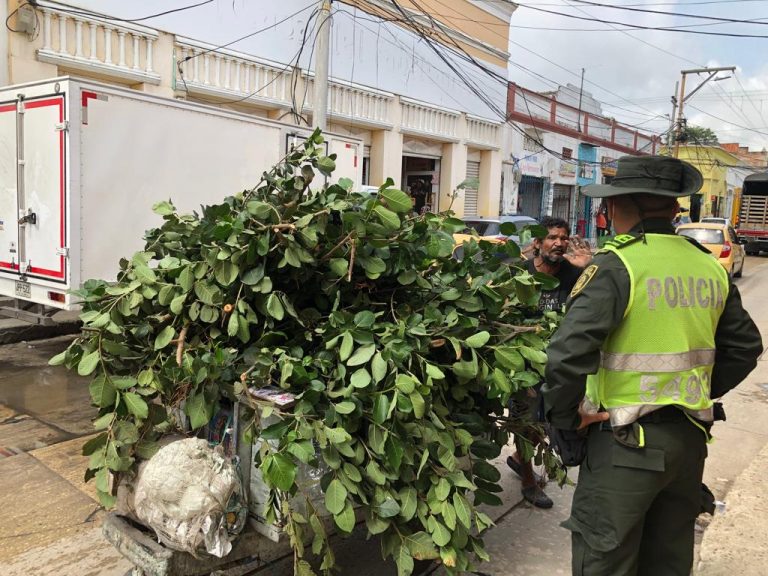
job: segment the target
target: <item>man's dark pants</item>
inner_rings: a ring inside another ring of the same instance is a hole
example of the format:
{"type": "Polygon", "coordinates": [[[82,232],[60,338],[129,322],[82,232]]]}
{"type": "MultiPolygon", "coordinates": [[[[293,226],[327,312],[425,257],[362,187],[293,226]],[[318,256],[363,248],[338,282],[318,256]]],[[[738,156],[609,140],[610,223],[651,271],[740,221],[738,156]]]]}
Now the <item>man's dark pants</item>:
{"type": "Polygon", "coordinates": [[[701,510],[701,482],[707,450],[704,433],[686,419],[669,422],[644,424],[645,448],[630,448],[617,443],[609,427],[593,424],[588,435],[587,456],[581,466],[570,519],[563,524],[572,531],[572,568],[574,576],[689,576],[693,560],[695,520],[701,510]]]}

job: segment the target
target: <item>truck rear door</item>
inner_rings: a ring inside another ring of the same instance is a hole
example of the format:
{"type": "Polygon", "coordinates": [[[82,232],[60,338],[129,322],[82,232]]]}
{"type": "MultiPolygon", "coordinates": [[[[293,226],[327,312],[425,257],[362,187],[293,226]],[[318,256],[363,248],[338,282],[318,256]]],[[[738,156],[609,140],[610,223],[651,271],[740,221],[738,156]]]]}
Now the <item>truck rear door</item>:
{"type": "Polygon", "coordinates": [[[0,223],[0,274],[18,277],[15,296],[30,299],[29,285],[37,279],[65,284],[67,280],[66,199],[66,109],[65,94],[51,92],[35,87],[31,94],[0,94],[0,223]]]}

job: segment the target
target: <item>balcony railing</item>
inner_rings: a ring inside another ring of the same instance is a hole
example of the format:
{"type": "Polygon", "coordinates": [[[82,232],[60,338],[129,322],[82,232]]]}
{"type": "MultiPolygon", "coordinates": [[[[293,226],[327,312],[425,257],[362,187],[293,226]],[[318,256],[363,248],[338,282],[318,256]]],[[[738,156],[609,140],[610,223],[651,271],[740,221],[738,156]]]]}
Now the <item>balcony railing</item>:
{"type": "Polygon", "coordinates": [[[287,66],[283,66],[233,51],[219,49],[215,51],[213,46],[187,39],[178,38],[175,44],[176,60],[178,64],[176,71],[176,88],[190,93],[214,96],[221,98],[239,100],[245,103],[261,105],[267,108],[291,108],[291,75],[287,66]]]}
{"type": "Polygon", "coordinates": [[[58,9],[55,3],[40,1],[38,6],[42,14],[42,45],[37,52],[39,60],[68,69],[91,72],[120,80],[160,84],[160,75],[153,70],[153,46],[159,34],[150,28],[129,24],[120,24],[94,16],[72,15],[58,9]]]}
{"type": "Polygon", "coordinates": [[[594,115],[560,102],[551,97],[540,94],[510,83],[509,87],[507,111],[509,119],[545,130],[566,135],[597,146],[605,146],[629,154],[654,154],[660,150],[660,137],[642,133],[631,127],[620,124],[612,119],[594,115]]]}
{"type": "Polygon", "coordinates": [[[486,148],[497,149],[500,147],[501,133],[501,124],[475,117],[467,116],[467,142],[481,148],[486,148]]]}
{"type": "MultiPolygon", "coordinates": [[[[330,80],[329,85],[329,106],[328,115],[330,119],[343,123],[347,122],[364,127],[385,129],[392,127],[392,108],[395,100],[393,94],[362,86],[337,80],[330,80]]],[[[308,86],[306,108],[312,111],[314,96],[314,78],[310,75],[304,75],[308,86]]]]}
{"type": "Polygon", "coordinates": [[[401,130],[405,133],[410,133],[418,135],[431,136],[441,140],[458,141],[458,126],[461,113],[430,106],[413,100],[401,98],[401,109],[402,113],[401,124],[401,130]]]}

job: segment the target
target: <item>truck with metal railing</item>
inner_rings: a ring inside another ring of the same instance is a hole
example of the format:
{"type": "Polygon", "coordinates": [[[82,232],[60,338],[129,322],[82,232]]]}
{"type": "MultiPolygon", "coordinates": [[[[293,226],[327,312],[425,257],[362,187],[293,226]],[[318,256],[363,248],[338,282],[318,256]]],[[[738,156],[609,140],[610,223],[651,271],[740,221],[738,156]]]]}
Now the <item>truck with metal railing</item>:
{"type": "Polygon", "coordinates": [[[768,251],[768,172],[749,175],[745,178],[742,191],[737,227],[737,233],[740,243],[744,244],[746,255],[756,255],[761,251],[768,251]]]}

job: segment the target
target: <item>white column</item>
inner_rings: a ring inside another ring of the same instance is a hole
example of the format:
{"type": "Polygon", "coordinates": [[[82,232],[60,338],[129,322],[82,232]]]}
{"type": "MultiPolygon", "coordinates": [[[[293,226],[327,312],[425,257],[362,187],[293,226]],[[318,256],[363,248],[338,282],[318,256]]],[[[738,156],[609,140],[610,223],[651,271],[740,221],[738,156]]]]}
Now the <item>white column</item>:
{"type": "Polygon", "coordinates": [[[153,72],[153,45],[154,39],[146,36],[146,60],[145,71],[149,73],[153,72]]]}
{"type": "Polygon", "coordinates": [[[214,84],[217,88],[221,86],[221,65],[222,57],[216,54],[215,59],[216,61],[215,65],[215,69],[214,84]]]}
{"type": "Polygon", "coordinates": [[[371,132],[371,149],[369,181],[371,185],[379,186],[388,178],[392,178],[397,188],[401,187],[403,138],[399,130],[377,130],[371,132]]]}
{"type": "Polygon", "coordinates": [[[52,13],[48,10],[44,10],[44,21],[43,44],[43,50],[50,51],[52,48],[52,13]]]}
{"type": "Polygon", "coordinates": [[[193,63],[193,78],[194,82],[199,82],[199,68],[200,52],[199,50],[195,50],[193,55],[194,57],[192,61],[193,63]]]}
{"type": "Polygon", "coordinates": [[[501,152],[493,150],[481,151],[480,173],[479,178],[480,182],[478,192],[478,214],[485,216],[498,216],[500,207],[501,185],[501,173],[502,169],[501,158],[501,152]]]}
{"type": "Polygon", "coordinates": [[[224,74],[224,88],[229,90],[230,86],[231,64],[231,60],[227,58],[223,58],[224,74]]]}
{"type": "Polygon", "coordinates": [[[126,67],[126,48],[125,44],[127,32],[120,30],[118,30],[119,42],[119,59],[118,66],[122,67],[126,67]]]}
{"type": "Polygon", "coordinates": [[[209,86],[210,82],[210,55],[206,54],[204,57],[204,84],[209,86]]]}
{"type": "Polygon", "coordinates": [[[112,33],[113,29],[109,27],[105,27],[104,30],[105,52],[105,58],[104,63],[107,65],[112,65],[112,33]]]}
{"type": "Polygon", "coordinates": [[[251,67],[249,63],[245,63],[244,68],[244,92],[248,95],[250,92],[250,71],[251,67]]]}
{"type": "Polygon", "coordinates": [[[67,43],[67,16],[64,14],[59,14],[59,53],[64,54],[68,54],[67,43]]]}
{"type": "Polygon", "coordinates": [[[140,58],[140,36],[137,34],[132,34],[133,38],[133,50],[132,65],[132,69],[136,70],[140,70],[139,62],[140,58]]]}
{"type": "Polygon", "coordinates": [[[239,60],[235,62],[235,77],[234,82],[233,89],[237,91],[241,91],[241,84],[240,75],[241,67],[241,63],[239,60]]]}
{"type": "Polygon", "coordinates": [[[93,61],[97,61],[97,24],[94,22],[89,23],[90,31],[90,35],[89,44],[90,52],[89,59],[93,61]]]}
{"type": "Polygon", "coordinates": [[[440,181],[439,210],[444,211],[450,208],[460,217],[464,214],[464,196],[461,190],[455,199],[453,197],[459,185],[466,179],[467,161],[467,146],[462,143],[448,143],[443,145],[443,152],[440,169],[440,181]]]}
{"type": "Polygon", "coordinates": [[[83,21],[80,19],[75,19],[76,32],[75,39],[75,45],[76,43],[75,52],[75,58],[83,58],[83,21]]]}

